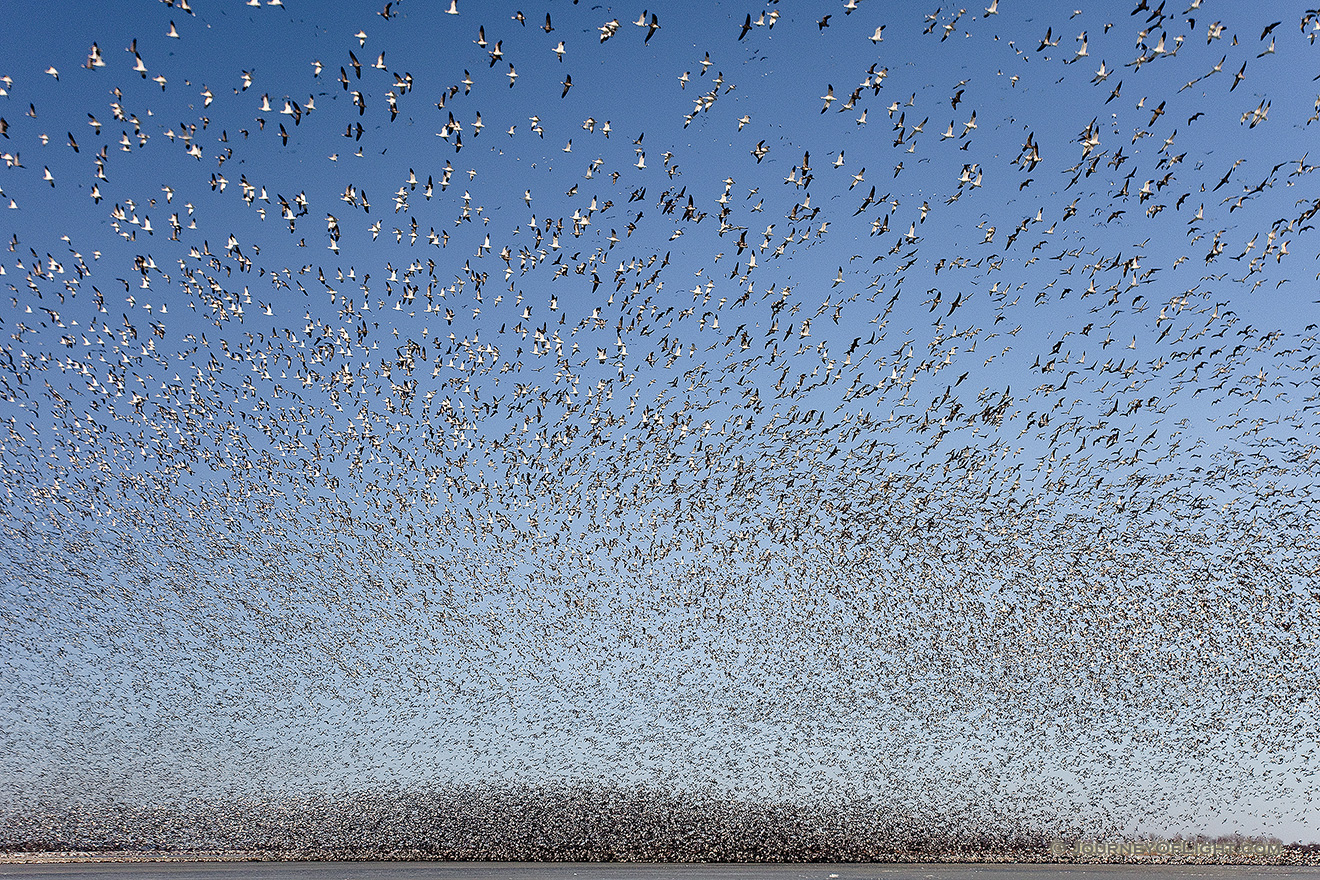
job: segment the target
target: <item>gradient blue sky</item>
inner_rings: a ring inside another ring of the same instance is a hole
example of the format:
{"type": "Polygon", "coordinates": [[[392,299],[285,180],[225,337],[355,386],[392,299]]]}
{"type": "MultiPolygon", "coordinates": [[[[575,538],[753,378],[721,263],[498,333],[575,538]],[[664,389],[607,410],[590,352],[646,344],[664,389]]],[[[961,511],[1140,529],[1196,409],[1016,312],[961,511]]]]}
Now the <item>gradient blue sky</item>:
{"type": "Polygon", "coordinates": [[[792,795],[823,788],[900,799],[933,816],[973,804],[983,820],[1264,832],[1313,839],[1316,651],[1315,303],[1313,22],[1301,7],[1203,2],[1188,10],[1007,2],[985,9],[862,3],[603,5],[420,4],[270,4],[196,3],[57,4],[10,9],[3,45],[4,371],[3,709],[5,798],[128,797],[467,779],[621,779],[792,795]],[[106,66],[84,68],[95,43],[106,66]]]}

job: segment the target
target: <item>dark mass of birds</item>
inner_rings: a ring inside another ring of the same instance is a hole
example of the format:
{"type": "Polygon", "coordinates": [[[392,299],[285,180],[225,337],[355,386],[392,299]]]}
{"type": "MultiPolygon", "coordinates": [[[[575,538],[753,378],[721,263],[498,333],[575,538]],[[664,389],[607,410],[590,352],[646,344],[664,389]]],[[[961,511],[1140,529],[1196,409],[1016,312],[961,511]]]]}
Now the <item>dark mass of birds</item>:
{"type": "Polygon", "coordinates": [[[1317,179],[1306,146],[1320,110],[1312,69],[1320,11],[1203,0],[1075,10],[1043,4],[926,9],[866,0],[646,9],[559,2],[521,10],[460,0],[425,9],[417,0],[328,12],[295,0],[161,0],[77,49],[8,32],[0,86],[0,329],[0,848],[19,849],[177,848],[489,858],[818,859],[1021,850],[1057,836],[1194,825],[1244,815],[1285,826],[1315,801],[1320,611],[1317,179]]]}

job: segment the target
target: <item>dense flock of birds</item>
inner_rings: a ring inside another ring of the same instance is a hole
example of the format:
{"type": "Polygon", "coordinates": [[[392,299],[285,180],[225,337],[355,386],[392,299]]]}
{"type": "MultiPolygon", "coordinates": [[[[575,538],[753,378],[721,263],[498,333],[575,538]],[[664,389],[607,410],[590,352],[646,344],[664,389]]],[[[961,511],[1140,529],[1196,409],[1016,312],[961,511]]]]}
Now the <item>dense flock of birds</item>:
{"type": "Polygon", "coordinates": [[[481,828],[541,829],[560,842],[448,853],[589,853],[602,816],[619,814],[613,856],[873,854],[919,837],[928,850],[1035,835],[1241,823],[1284,828],[1314,801],[1320,564],[1317,522],[1317,167],[1308,156],[1320,95],[1311,79],[1320,11],[1197,0],[1075,9],[1013,2],[922,9],[870,0],[637,8],[555,0],[535,9],[457,1],[326,8],[292,0],[166,0],[107,19],[11,9],[0,81],[0,280],[1,774],[5,846],[187,845],[204,813],[226,848],[315,849],[318,810],[278,811],[309,797],[392,806],[352,811],[354,833],[397,843],[470,813],[481,828]],[[684,808],[726,836],[713,848],[670,846],[684,808]],[[628,808],[571,812],[565,790],[628,808]]]}

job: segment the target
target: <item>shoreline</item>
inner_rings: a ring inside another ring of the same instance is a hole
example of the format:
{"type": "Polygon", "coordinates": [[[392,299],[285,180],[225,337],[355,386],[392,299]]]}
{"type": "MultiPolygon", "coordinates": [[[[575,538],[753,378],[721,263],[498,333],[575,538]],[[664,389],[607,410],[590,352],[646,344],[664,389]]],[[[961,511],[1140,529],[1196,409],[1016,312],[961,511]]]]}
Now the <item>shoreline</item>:
{"type": "MultiPolygon", "coordinates": [[[[628,865],[680,866],[855,865],[966,865],[970,864],[1039,865],[1107,865],[1320,867],[1320,847],[1303,845],[1285,848],[1277,858],[1221,858],[1154,856],[1147,857],[1067,858],[1025,852],[1016,854],[987,852],[955,853],[925,857],[895,854],[864,861],[839,862],[741,861],[632,861],[628,860],[515,862],[524,865],[553,865],[576,864],[593,866],[628,865]]],[[[0,864],[99,864],[276,862],[280,863],[391,862],[430,862],[440,864],[491,864],[508,863],[498,859],[482,860],[454,858],[420,852],[364,853],[225,851],[197,851],[189,852],[144,850],[133,852],[64,851],[0,853],[0,864]]]]}

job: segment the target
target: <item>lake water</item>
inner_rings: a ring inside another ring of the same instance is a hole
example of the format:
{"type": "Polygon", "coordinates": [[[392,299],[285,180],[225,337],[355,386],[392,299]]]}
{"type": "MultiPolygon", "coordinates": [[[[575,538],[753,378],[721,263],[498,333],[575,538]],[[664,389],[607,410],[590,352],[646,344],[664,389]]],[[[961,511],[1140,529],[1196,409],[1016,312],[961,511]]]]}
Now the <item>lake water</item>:
{"type": "Polygon", "coordinates": [[[218,880],[431,880],[1021,880],[1136,880],[1140,878],[1203,878],[1207,880],[1244,880],[1256,877],[1320,880],[1320,868],[1279,866],[1037,865],[686,865],[380,862],[226,863],[173,863],[0,865],[0,878],[40,878],[44,880],[218,880]]]}

